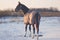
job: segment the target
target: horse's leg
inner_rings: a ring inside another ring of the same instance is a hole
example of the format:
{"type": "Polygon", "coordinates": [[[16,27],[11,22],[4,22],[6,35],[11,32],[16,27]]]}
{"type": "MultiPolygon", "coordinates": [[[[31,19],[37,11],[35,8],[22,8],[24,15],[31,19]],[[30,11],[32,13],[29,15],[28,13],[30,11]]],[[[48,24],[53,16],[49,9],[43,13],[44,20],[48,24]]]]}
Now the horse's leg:
{"type": "Polygon", "coordinates": [[[27,23],[25,26],[25,33],[24,37],[26,37],[27,31],[27,23]]]}
{"type": "Polygon", "coordinates": [[[29,24],[29,30],[30,32],[29,37],[31,37],[31,24],[29,24]]]}
{"type": "Polygon", "coordinates": [[[36,24],[37,35],[38,33],[39,35],[39,24],[36,24]]]}
{"type": "Polygon", "coordinates": [[[31,33],[31,25],[29,25],[29,30],[31,33]]]}
{"type": "Polygon", "coordinates": [[[39,24],[36,24],[37,36],[37,40],[38,40],[39,28],[39,24]]]}
{"type": "Polygon", "coordinates": [[[33,23],[32,27],[33,25],[33,34],[32,38],[34,38],[35,32],[35,28],[33,23]]]}

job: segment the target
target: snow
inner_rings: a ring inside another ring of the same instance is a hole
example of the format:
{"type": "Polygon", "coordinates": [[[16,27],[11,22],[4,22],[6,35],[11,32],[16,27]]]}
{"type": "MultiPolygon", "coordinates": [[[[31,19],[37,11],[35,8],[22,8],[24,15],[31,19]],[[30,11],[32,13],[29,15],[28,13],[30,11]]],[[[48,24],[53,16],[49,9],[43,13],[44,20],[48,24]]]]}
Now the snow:
{"type": "MultiPolygon", "coordinates": [[[[33,37],[22,37],[24,36],[20,37],[20,35],[24,35],[25,31],[24,33],[24,26],[23,17],[6,17],[4,18],[0,18],[0,22],[4,22],[2,23],[0,23],[0,40],[33,40],[37,40],[36,37],[33,39],[31,38],[33,37]],[[13,21],[14,21],[14,22],[13,23],[13,21]],[[5,22],[7,23],[4,23],[5,22]]],[[[39,40],[60,40],[60,17],[42,17],[40,21],[39,32],[39,34],[44,35],[41,37],[39,37],[39,40]]],[[[29,34],[29,29],[27,34],[28,36],[29,34]]]]}

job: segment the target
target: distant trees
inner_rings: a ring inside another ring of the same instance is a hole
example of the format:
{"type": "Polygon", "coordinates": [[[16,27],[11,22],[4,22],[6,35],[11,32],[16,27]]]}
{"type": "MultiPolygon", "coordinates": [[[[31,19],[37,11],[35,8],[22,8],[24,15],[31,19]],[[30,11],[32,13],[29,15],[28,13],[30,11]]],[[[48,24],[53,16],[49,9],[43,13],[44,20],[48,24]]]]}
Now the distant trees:
{"type": "MultiPolygon", "coordinates": [[[[19,12],[15,12],[13,9],[10,9],[10,10],[0,10],[0,17],[4,17],[4,16],[24,16],[24,14],[23,11],[21,10],[19,12]]],[[[51,12],[56,13],[58,15],[57,13],[59,12],[60,13],[60,11],[57,8],[51,7],[50,8],[32,8],[32,9],[30,9],[31,11],[35,10],[39,12],[43,12],[43,15],[45,15],[45,12],[46,12],[46,15],[49,14],[51,15],[51,12]],[[48,12],[48,13],[47,13],[48,12]],[[57,13],[56,13],[57,12],[57,13]]]]}
{"type": "Polygon", "coordinates": [[[58,12],[60,11],[56,8],[52,7],[50,7],[50,10],[54,12],[58,12]]]}
{"type": "Polygon", "coordinates": [[[60,12],[57,8],[51,7],[49,8],[32,8],[32,10],[34,10],[42,12],[60,12]]]}
{"type": "Polygon", "coordinates": [[[2,10],[4,11],[0,10],[0,17],[9,16],[22,16],[25,15],[21,12],[23,11],[17,12],[16,12],[13,10],[2,10]]]}

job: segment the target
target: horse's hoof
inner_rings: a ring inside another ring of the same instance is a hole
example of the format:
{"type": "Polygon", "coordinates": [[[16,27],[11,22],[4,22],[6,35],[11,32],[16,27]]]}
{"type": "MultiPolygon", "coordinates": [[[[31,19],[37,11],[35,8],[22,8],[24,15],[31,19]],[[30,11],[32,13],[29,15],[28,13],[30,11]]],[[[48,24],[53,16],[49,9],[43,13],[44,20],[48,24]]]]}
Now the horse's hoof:
{"type": "Polygon", "coordinates": [[[23,36],[26,37],[26,35],[23,36]]]}
{"type": "Polygon", "coordinates": [[[32,39],[34,39],[34,36],[32,36],[32,39]]]}
{"type": "Polygon", "coordinates": [[[39,40],[39,36],[37,35],[36,34],[36,39],[39,40]]]}
{"type": "Polygon", "coordinates": [[[32,36],[32,39],[34,39],[34,36],[32,36]]]}

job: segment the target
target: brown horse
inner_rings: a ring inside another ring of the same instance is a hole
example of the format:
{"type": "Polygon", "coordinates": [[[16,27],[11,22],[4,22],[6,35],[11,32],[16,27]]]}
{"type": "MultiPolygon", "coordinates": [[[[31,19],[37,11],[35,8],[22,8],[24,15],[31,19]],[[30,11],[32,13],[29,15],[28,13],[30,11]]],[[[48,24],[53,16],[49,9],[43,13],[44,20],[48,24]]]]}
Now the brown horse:
{"type": "Polygon", "coordinates": [[[41,16],[40,16],[39,12],[38,12],[35,10],[31,11],[33,10],[29,10],[29,8],[19,2],[18,3],[18,4],[15,9],[16,13],[17,12],[21,9],[24,13],[24,24],[26,25],[25,28],[25,35],[26,37],[27,29],[27,25],[29,25],[29,29],[31,34],[31,24],[33,28],[33,36],[34,38],[35,31],[35,27],[36,25],[37,37],[39,33],[39,24],[41,16]],[[35,25],[35,26],[34,27],[34,25],[35,25]]]}

